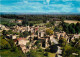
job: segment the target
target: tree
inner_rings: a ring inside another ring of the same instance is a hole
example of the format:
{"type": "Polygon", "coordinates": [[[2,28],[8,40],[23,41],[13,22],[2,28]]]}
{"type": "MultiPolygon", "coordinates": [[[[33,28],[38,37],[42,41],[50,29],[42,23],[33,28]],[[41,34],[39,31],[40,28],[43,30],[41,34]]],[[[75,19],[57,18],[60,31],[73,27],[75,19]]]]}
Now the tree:
{"type": "Polygon", "coordinates": [[[24,31],[23,34],[24,37],[27,37],[29,35],[28,31],[24,31]]]}
{"type": "Polygon", "coordinates": [[[14,46],[16,47],[12,47],[11,50],[11,52],[17,52],[18,51],[18,47],[14,46]]]}
{"type": "Polygon", "coordinates": [[[62,17],[61,22],[63,23],[65,19],[63,18],[65,17],[62,17]]]}
{"type": "Polygon", "coordinates": [[[7,43],[9,42],[4,39],[1,39],[0,44],[1,49],[10,49],[11,47],[9,43],[7,43]]]}
{"type": "Polygon", "coordinates": [[[53,35],[53,30],[49,29],[47,29],[46,32],[47,35],[53,35]]]}
{"type": "Polygon", "coordinates": [[[27,53],[27,57],[43,57],[43,54],[38,52],[35,50],[29,50],[31,51],[27,53]]]}
{"type": "Polygon", "coordinates": [[[74,34],[75,32],[74,24],[73,27],[71,23],[68,28],[69,28],[69,33],[74,34]]]}
{"type": "Polygon", "coordinates": [[[39,45],[40,41],[41,40],[39,40],[35,42],[35,46],[36,44],[39,49],[40,47],[40,43],[39,45]]]}
{"type": "Polygon", "coordinates": [[[68,23],[64,23],[63,21],[62,25],[63,29],[66,33],[69,33],[69,29],[68,28],[69,24],[68,23]]]}
{"type": "Polygon", "coordinates": [[[80,33],[80,23],[75,24],[73,23],[69,24],[64,22],[60,25],[62,25],[63,29],[66,33],[73,34],[78,33],[76,34],[80,33]]]}
{"type": "Polygon", "coordinates": [[[37,46],[40,42],[40,40],[37,40],[35,43],[37,46]]]}
{"type": "Polygon", "coordinates": [[[6,30],[3,30],[2,33],[4,35],[8,34],[7,33],[6,30]]]}
{"type": "Polygon", "coordinates": [[[71,41],[70,44],[66,44],[63,48],[63,51],[62,54],[63,52],[62,56],[65,57],[80,57],[80,50],[79,52],[80,48],[80,39],[74,39],[74,41],[71,41]],[[74,55],[71,53],[75,53],[79,55],[74,55]]]}
{"type": "Polygon", "coordinates": [[[55,53],[56,53],[58,49],[57,45],[51,45],[50,48],[50,52],[55,53]]]}
{"type": "Polygon", "coordinates": [[[15,47],[14,41],[12,39],[8,39],[9,45],[10,43],[11,48],[15,47]]]}
{"type": "Polygon", "coordinates": [[[30,23],[29,26],[33,26],[33,23],[30,23]]]}
{"type": "Polygon", "coordinates": [[[55,26],[54,31],[60,31],[60,30],[57,26],[56,28],[55,26]]]}
{"type": "Polygon", "coordinates": [[[52,25],[56,24],[55,23],[55,21],[51,22],[52,25]]]}
{"type": "Polygon", "coordinates": [[[20,33],[19,37],[24,37],[23,33],[20,33]]]}
{"type": "Polygon", "coordinates": [[[66,39],[64,38],[60,38],[59,40],[59,44],[64,47],[67,43],[66,39]]]}
{"type": "Polygon", "coordinates": [[[80,29],[78,25],[76,23],[75,29],[76,33],[80,33],[80,29]]]}
{"type": "Polygon", "coordinates": [[[26,47],[29,48],[30,42],[28,42],[27,44],[26,42],[26,47]]]}
{"type": "Polygon", "coordinates": [[[51,23],[47,23],[46,26],[48,27],[52,27],[52,24],[51,23]]]}
{"type": "Polygon", "coordinates": [[[67,44],[67,46],[66,44],[63,48],[63,50],[62,54],[63,52],[62,56],[65,57],[70,57],[71,53],[72,55],[72,50],[73,50],[71,46],[67,44]]]}
{"type": "Polygon", "coordinates": [[[8,30],[7,34],[8,33],[9,34],[13,34],[12,30],[8,30]]]}

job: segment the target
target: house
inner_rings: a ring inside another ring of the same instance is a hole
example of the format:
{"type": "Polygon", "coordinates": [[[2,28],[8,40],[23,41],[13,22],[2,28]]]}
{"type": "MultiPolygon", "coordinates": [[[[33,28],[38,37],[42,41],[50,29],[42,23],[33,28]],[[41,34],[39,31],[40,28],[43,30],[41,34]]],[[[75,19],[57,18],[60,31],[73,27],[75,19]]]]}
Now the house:
{"type": "Polygon", "coordinates": [[[27,53],[29,50],[30,49],[26,48],[26,43],[30,43],[28,42],[30,41],[25,38],[16,38],[18,39],[14,39],[15,44],[19,45],[21,48],[23,52],[23,53],[27,53]]]}
{"type": "Polygon", "coordinates": [[[4,25],[0,25],[0,27],[3,31],[6,27],[4,25]]]}
{"type": "Polygon", "coordinates": [[[7,33],[6,38],[13,39],[18,39],[16,38],[20,35],[14,35],[10,34],[8,35],[7,33]]]}
{"type": "Polygon", "coordinates": [[[80,34],[74,34],[72,38],[70,39],[73,40],[77,38],[80,38],[80,34]]]}
{"type": "Polygon", "coordinates": [[[62,31],[60,32],[55,32],[54,34],[58,40],[62,37],[65,38],[67,38],[66,32],[62,31]]]}
{"type": "Polygon", "coordinates": [[[38,31],[38,39],[40,37],[44,37],[45,36],[45,32],[43,31],[38,31]]]}
{"type": "Polygon", "coordinates": [[[50,45],[53,45],[54,42],[54,44],[58,44],[57,38],[56,40],[54,36],[55,35],[49,35],[51,36],[47,36],[48,40],[50,43],[50,45]]]}
{"type": "Polygon", "coordinates": [[[47,20],[46,23],[49,23],[49,20],[47,20]]]}
{"type": "Polygon", "coordinates": [[[16,35],[12,35],[12,39],[16,39],[18,37],[16,35]]]}
{"type": "Polygon", "coordinates": [[[75,39],[80,38],[80,34],[68,34],[67,42],[68,41],[69,42],[74,40],[75,39]]]}
{"type": "Polygon", "coordinates": [[[13,40],[15,44],[20,46],[20,47],[23,52],[23,53],[27,53],[29,50],[30,49],[26,48],[26,43],[30,42],[24,38],[16,38],[18,39],[13,39],[13,40]]]}
{"type": "Polygon", "coordinates": [[[53,35],[52,35],[49,37],[52,44],[53,41],[53,35]]]}
{"type": "Polygon", "coordinates": [[[8,31],[9,29],[10,28],[6,27],[5,26],[0,24],[0,28],[1,30],[5,30],[8,31]]]}
{"type": "Polygon", "coordinates": [[[17,39],[13,39],[14,43],[17,44],[18,43],[17,39]]]}
{"type": "Polygon", "coordinates": [[[26,26],[27,31],[30,31],[30,27],[28,26],[26,26]]]}
{"type": "Polygon", "coordinates": [[[16,23],[22,23],[22,20],[17,20],[16,23]]]}
{"type": "Polygon", "coordinates": [[[27,49],[25,45],[20,45],[21,49],[22,49],[23,53],[26,53],[30,50],[28,49],[27,49]]]}
{"type": "Polygon", "coordinates": [[[43,38],[38,38],[39,41],[40,39],[40,43],[42,48],[46,48],[49,47],[49,38],[45,38],[47,37],[43,38]]]}
{"type": "Polygon", "coordinates": [[[35,27],[35,32],[39,31],[38,30],[38,27],[35,27]]]}
{"type": "Polygon", "coordinates": [[[12,39],[18,39],[16,38],[20,35],[11,35],[12,39]]]}
{"type": "Polygon", "coordinates": [[[29,42],[30,41],[25,38],[17,38],[18,42],[18,45],[27,45],[25,44],[29,42]]]}
{"type": "Polygon", "coordinates": [[[11,39],[12,39],[12,34],[8,34],[7,33],[6,38],[11,39]]]}
{"type": "Polygon", "coordinates": [[[33,32],[34,34],[34,28],[32,26],[30,30],[32,34],[33,32]]]}

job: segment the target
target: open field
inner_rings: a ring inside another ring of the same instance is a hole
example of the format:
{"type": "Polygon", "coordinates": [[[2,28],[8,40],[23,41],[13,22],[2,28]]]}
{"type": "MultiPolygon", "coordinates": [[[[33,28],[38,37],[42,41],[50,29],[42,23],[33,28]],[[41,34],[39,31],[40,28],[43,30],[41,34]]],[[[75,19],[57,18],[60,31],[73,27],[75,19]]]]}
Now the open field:
{"type": "Polygon", "coordinates": [[[0,18],[0,23],[4,23],[12,21],[15,21],[15,19],[11,19],[5,18],[0,18]]]}
{"type": "Polygon", "coordinates": [[[80,21],[72,20],[65,20],[64,22],[71,24],[72,23],[76,24],[78,21],[80,24],[80,21]]]}
{"type": "MultiPolygon", "coordinates": [[[[73,23],[76,24],[77,22],[80,23],[80,21],[72,20],[64,20],[65,23],[69,23],[69,24],[73,23]]],[[[58,24],[62,21],[56,21],[56,24],[58,24]]]]}
{"type": "Polygon", "coordinates": [[[48,52],[48,56],[51,57],[55,57],[55,55],[57,54],[53,53],[48,52]]]}

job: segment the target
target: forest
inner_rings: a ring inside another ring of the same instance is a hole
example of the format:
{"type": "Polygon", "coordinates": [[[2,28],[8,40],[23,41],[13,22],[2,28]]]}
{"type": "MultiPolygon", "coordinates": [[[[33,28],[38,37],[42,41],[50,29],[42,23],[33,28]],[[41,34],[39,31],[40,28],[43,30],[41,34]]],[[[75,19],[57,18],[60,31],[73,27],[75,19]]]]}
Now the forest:
{"type": "Polygon", "coordinates": [[[27,14],[22,15],[12,14],[1,14],[0,17],[4,18],[15,19],[20,19],[25,20],[25,19],[29,21],[36,21],[43,20],[45,23],[45,20],[50,20],[54,18],[56,19],[60,19],[61,21],[61,19],[70,20],[76,20],[80,21],[80,15],[25,15],[27,14]]]}

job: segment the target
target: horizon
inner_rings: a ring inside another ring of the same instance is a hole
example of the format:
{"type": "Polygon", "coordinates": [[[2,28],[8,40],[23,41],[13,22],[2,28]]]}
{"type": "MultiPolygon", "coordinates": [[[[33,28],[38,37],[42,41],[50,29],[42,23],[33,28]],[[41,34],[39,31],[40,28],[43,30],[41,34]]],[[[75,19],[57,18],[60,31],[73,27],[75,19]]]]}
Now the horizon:
{"type": "Polygon", "coordinates": [[[12,12],[0,12],[0,15],[5,15],[3,14],[8,15],[6,14],[11,14],[14,15],[12,14],[17,15],[80,15],[80,13],[24,13],[12,12]]]}

